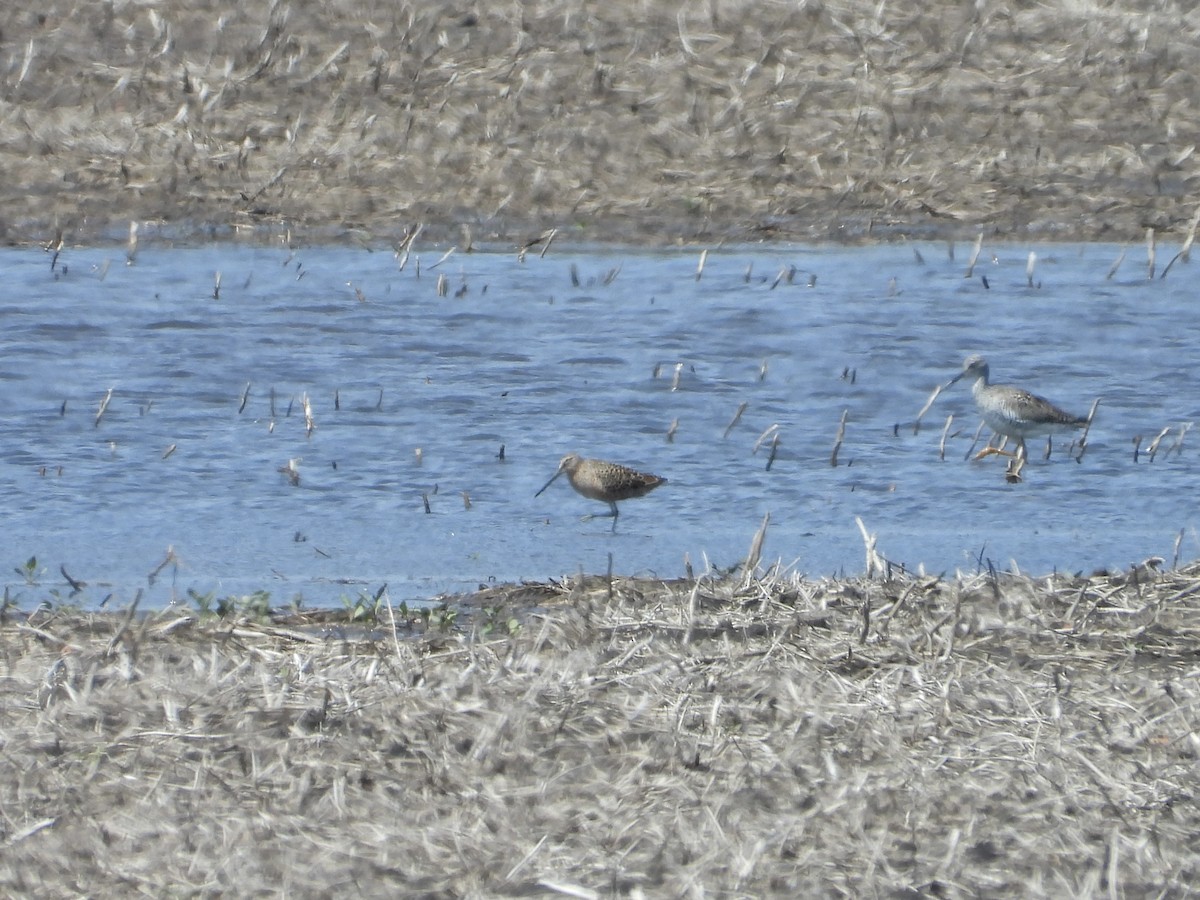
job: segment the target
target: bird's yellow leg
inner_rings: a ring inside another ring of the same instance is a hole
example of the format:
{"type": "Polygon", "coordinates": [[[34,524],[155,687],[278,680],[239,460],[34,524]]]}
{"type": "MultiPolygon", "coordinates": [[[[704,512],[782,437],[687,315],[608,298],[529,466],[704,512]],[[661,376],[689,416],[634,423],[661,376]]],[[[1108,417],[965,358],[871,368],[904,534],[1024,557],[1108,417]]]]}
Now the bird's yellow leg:
{"type": "Polygon", "coordinates": [[[989,444],[973,458],[977,461],[992,455],[1000,455],[1010,457],[1015,457],[1020,453],[1020,447],[1017,453],[1010,452],[1005,450],[1008,440],[1006,436],[998,447],[994,447],[989,444]]]}

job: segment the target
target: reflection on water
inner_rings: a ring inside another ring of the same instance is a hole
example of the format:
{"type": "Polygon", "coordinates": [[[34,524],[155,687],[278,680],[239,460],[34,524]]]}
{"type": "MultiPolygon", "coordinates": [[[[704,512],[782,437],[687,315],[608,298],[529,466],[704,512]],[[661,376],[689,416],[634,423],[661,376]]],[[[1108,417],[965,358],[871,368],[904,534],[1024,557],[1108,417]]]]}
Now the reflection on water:
{"type": "Polygon", "coordinates": [[[965,279],[967,247],[920,245],[712,249],[697,280],[698,252],[564,251],[518,261],[515,253],[456,253],[436,268],[440,248],[401,268],[391,253],[329,247],[292,251],[224,245],[186,249],[144,247],[131,267],[119,249],[68,249],[52,272],[48,253],[5,249],[0,366],[0,487],[6,519],[0,561],[15,596],[71,593],[60,567],[88,585],[75,601],[125,603],[142,587],[146,605],[161,605],[190,589],[222,595],[266,589],[275,604],[335,605],[386,583],[395,602],[502,581],[606,570],[669,577],[739,561],[765,513],[772,515],[764,556],[814,576],[864,570],[860,516],[888,559],[935,572],[992,564],[1035,572],[1121,566],[1154,554],[1195,556],[1191,435],[1173,452],[1181,427],[1197,417],[1200,317],[1186,264],[1152,281],[1133,250],[1113,278],[1106,277],[1121,247],[1041,246],[1031,288],[1024,246],[1000,246],[965,279]],[[911,424],[934,386],[955,374],[972,351],[987,355],[995,382],[1017,382],[1080,414],[1103,397],[1087,451],[1077,464],[1058,446],[1048,462],[1034,441],[1024,485],[1005,484],[1003,460],[964,461],[978,422],[966,383],[942,394],[915,436],[911,424]],[[654,495],[624,503],[616,536],[605,519],[582,523],[579,516],[605,510],[560,481],[536,500],[533,495],[569,450],[625,463],[671,479],[654,495]],[[843,412],[847,425],[836,468],[829,460],[843,412]],[[38,589],[15,571],[36,555],[38,589]],[[770,440],[753,447],[772,424],[780,436],[769,471],[770,440]],[[938,454],[947,415],[954,414],[943,459],[938,454]],[[1166,428],[1153,462],[1144,450],[1166,428]],[[170,547],[177,557],[149,583],[170,547]]]}

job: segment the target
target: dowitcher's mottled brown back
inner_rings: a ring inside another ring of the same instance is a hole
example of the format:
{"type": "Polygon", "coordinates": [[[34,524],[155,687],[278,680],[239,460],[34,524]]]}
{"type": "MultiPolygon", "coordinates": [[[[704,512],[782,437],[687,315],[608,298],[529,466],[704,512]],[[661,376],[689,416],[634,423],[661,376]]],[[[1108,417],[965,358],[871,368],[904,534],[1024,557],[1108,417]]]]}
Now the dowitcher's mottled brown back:
{"type": "Polygon", "coordinates": [[[583,458],[573,452],[563,457],[555,474],[534,496],[540,495],[556,479],[565,472],[573,488],[582,496],[608,503],[610,507],[610,513],[599,515],[612,517],[614,533],[619,512],[615,502],[643,496],[662,484],[666,483],[668,479],[655,475],[641,472],[622,465],[601,460],[583,458]]]}

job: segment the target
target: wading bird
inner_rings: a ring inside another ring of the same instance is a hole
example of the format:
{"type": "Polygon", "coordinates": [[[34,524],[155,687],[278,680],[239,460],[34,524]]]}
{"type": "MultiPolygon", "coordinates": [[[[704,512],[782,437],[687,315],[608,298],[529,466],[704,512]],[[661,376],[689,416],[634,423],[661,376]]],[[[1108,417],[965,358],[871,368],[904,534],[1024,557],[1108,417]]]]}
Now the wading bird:
{"type": "Polygon", "coordinates": [[[534,496],[540,496],[564,471],[575,491],[585,497],[608,503],[611,512],[584,518],[609,517],[613,519],[612,530],[615,534],[618,515],[617,502],[643,496],[662,484],[666,483],[667,479],[651,474],[643,473],[621,465],[597,459],[586,459],[573,452],[563,457],[555,474],[534,496]]]}
{"type": "MultiPolygon", "coordinates": [[[[987,425],[996,433],[1016,441],[1017,447],[1016,457],[1023,461],[1026,457],[1025,438],[1078,429],[1087,424],[1088,419],[1070,414],[1043,398],[1016,386],[989,384],[989,365],[982,356],[972,355],[965,360],[962,371],[947,384],[947,388],[965,378],[974,378],[972,393],[978,410],[987,425]]],[[[976,458],[1004,452],[994,448],[985,448],[976,458]]]]}

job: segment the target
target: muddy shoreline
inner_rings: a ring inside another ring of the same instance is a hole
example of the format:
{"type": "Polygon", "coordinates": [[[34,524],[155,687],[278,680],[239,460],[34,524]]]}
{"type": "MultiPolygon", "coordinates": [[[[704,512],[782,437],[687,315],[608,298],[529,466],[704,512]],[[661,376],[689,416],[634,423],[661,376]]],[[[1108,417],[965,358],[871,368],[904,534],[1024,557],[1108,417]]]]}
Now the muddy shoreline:
{"type": "Polygon", "coordinates": [[[813,2],[753,6],[711,0],[677,11],[640,3],[588,4],[571,0],[493,7],[336,0],[320,4],[244,3],[81,4],[71,0],[0,12],[1,239],[11,242],[115,240],[133,220],[190,240],[244,236],[394,244],[422,224],[428,240],[516,245],[554,228],[560,241],[670,244],[720,241],[937,238],[1142,241],[1148,231],[1183,240],[1197,204],[1195,138],[1200,131],[1200,14],[1127,2],[1065,9],[1042,4],[935,2],[910,11],[897,4],[813,2]]]}

